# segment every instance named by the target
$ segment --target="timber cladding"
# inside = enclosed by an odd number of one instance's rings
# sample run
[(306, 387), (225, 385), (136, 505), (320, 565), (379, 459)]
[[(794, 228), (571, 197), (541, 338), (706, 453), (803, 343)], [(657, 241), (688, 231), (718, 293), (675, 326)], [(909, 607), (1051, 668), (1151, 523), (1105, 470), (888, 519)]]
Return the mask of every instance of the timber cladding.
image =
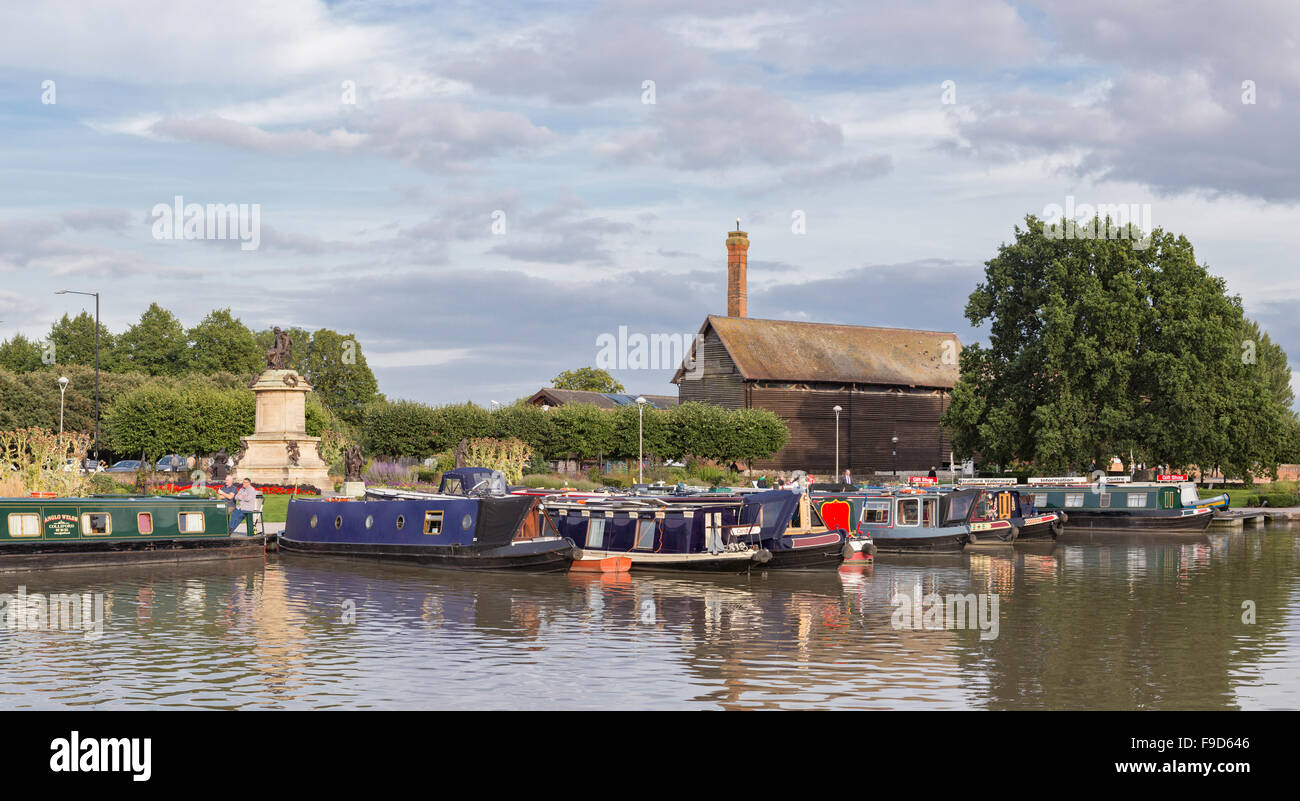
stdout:
[(768, 460), (756, 460), (753, 466), (761, 470), (801, 470), (829, 476), (836, 466), (836, 417), (832, 407), (839, 406), (839, 470), (888, 472), (896, 467), (891, 437), (898, 436), (896, 466), (899, 471), (925, 470), (947, 464), (952, 443), (938, 422), (950, 402), (949, 394), (958, 371), (952, 357), (960, 346), (953, 333), (716, 317), (710, 316), (702, 327), (693, 370), (680, 369), (675, 377), (680, 402), (705, 402), (728, 408), (766, 408), (786, 421), (790, 436), (787, 446)]
[(948, 460), (952, 441), (939, 425), (939, 419), (949, 403), (948, 392), (941, 390), (915, 391), (895, 391), (863, 388), (829, 389), (799, 388), (770, 388), (755, 384), (750, 389), (750, 407), (768, 409), (783, 419), (789, 428), (789, 440), (785, 448), (767, 460), (755, 460), (754, 467), (761, 470), (787, 470), (802, 469), (815, 474), (831, 474), (835, 468), (836, 417), (832, 407), (839, 405), (843, 410), (839, 416), (840, 470), (847, 468), (859, 473), (870, 471), (888, 472), (894, 468), (892, 437), (897, 435), (897, 469), (902, 470), (928, 470), (931, 466), (942, 467)]

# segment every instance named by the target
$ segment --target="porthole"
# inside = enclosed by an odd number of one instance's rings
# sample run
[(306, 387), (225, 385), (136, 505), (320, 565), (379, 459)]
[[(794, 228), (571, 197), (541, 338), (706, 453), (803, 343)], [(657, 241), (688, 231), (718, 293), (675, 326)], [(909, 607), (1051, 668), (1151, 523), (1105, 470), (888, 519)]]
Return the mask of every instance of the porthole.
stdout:
[(310, 528), (316, 528), (318, 523), (318, 519), (317, 515), (312, 515), (310, 522)]
[(472, 518), (470, 514), (465, 514), (462, 520), (462, 527), (467, 530), (471, 528), (472, 522)]
[(335, 517), (334, 526), (337, 529), (341, 529), (342, 525), (342, 519), (341, 515)]
[(370, 529), (373, 527), (374, 521), (373, 515), (368, 515), (365, 520), (365, 528)]
[(399, 515), (396, 520), (396, 528), (399, 530), (403, 529), (405, 524), (405, 520), (403, 515)]

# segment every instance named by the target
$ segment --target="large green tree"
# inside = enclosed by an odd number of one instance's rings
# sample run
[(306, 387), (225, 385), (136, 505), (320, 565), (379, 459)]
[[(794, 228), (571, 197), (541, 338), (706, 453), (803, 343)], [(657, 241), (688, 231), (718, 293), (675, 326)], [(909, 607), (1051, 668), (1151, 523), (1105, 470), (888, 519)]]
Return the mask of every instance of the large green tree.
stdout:
[[(84, 310), (71, 318), (66, 314), (51, 327), (48, 343), (53, 346), (53, 364), (94, 366), (96, 355), (96, 327), (94, 315)], [(99, 353), (101, 369), (108, 369), (113, 363), (114, 339), (102, 322), (98, 327), (99, 331)]]
[(363, 420), (365, 407), (379, 397), (377, 380), (368, 366), (359, 341), (352, 334), (344, 335), (329, 329), (322, 328), (313, 333), (303, 349), (295, 354), (295, 368), (308, 380), (323, 403), (347, 424), (358, 425)]
[(43, 365), (41, 343), (30, 340), (21, 334), (17, 334), (12, 338), (0, 344), (0, 368), (15, 372), (26, 372), (40, 369)]
[(552, 379), (552, 387), (556, 389), (588, 391), (607, 393), (621, 393), (625, 392), (624, 386), (618, 382), (605, 370), (592, 367), (583, 367), (577, 369), (564, 371)]
[[(1024, 461), (1043, 473), (1107, 463), (1114, 454), (1160, 465), (1218, 467), (1238, 473), (1272, 471), (1280, 461), (1295, 461), (1296, 424), (1273, 377), (1286, 356), (1273, 344), (1255, 347), (1270, 367), (1243, 361), (1243, 339), (1253, 337), (1237, 297), (1228, 295), (1224, 281), (1197, 263), (1189, 241), (1157, 228), (1143, 246), (1135, 247), (1136, 230), (1127, 237), (1088, 236), (1089, 229), (1067, 227), (1068, 236), (1056, 236), (1033, 216), (986, 266), (985, 279), (970, 296), (965, 315), (973, 325), (990, 325), (989, 345), (970, 344), (960, 355), (961, 377), (943, 421), (953, 434), (954, 449), (963, 456), (979, 453), (985, 461), (1004, 465)], [(1106, 231), (1103, 221), (1095, 221), (1093, 231)]]
[(263, 353), (259, 349), (252, 333), (238, 318), (233, 317), (230, 308), (212, 310), (200, 323), (189, 330), (187, 335), (190, 345), (190, 369), (197, 372), (212, 373), (224, 370), (239, 375), (256, 373), (264, 366)]
[(155, 303), (151, 303), (138, 322), (117, 338), (114, 361), (118, 370), (125, 371), (133, 370), (152, 375), (180, 375), (190, 370), (188, 340), (184, 328), (175, 316)]

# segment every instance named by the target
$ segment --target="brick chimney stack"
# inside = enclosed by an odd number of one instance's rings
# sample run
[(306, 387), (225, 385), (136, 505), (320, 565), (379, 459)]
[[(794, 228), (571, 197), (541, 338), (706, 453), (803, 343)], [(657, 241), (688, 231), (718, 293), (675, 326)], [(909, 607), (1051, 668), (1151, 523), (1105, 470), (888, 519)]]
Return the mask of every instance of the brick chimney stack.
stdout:
[(747, 253), (749, 242), (746, 232), (739, 230), (739, 219), (737, 219), (737, 230), (730, 232), (726, 241), (728, 257), (727, 317), (747, 317)]

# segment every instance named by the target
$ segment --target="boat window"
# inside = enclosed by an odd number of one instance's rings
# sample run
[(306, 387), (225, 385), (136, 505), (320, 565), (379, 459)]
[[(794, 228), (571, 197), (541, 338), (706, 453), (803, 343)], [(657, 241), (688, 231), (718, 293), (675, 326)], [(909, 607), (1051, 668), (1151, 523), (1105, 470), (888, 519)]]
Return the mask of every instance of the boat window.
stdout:
[(919, 510), (920, 502), (918, 498), (898, 500), (898, 515), (899, 525), (904, 526), (914, 526), (918, 525), (919, 517)]
[(889, 522), (889, 506), (887, 502), (868, 502), (865, 506), (862, 513), (862, 521), (873, 524), (887, 525)]
[(656, 521), (652, 519), (638, 521), (637, 526), (636, 545), (636, 549), (649, 550), (654, 548), (654, 538), (656, 526)]
[(923, 500), (921, 505), (922, 511), (922, 525), (928, 527), (932, 527), (936, 524), (937, 508), (937, 499), (933, 498), (928, 498)]
[(443, 510), (428, 510), (425, 515), (424, 526), (424, 534), (429, 535), (438, 535), (441, 533), (443, 521)]
[(1099, 494), (1099, 506), (1102, 508), (1110, 508), (1111, 493), (1107, 492), (1103, 492)]
[(137, 514), (137, 533), (144, 535), (148, 535), (153, 533), (153, 525), (152, 514), (147, 512), (141, 512)]
[(178, 517), (178, 526), (179, 532), (183, 534), (192, 533), (202, 533), (205, 529), (204, 515), (200, 512), (181, 512)]
[(1065, 501), (1064, 506), (1068, 508), (1079, 507), (1083, 506), (1084, 497), (1082, 493), (1067, 493), (1065, 496)]
[(1048, 506), (1048, 493), (1038, 493), (1033, 496), (1035, 506), (1042, 508)]
[[(395, 524), (397, 530), (402, 530), (405, 524), (405, 520), (404, 515), (399, 515), (396, 519)], [(316, 523), (316, 519), (313, 515), (311, 526), (315, 527)]]
[(445, 477), (442, 486), (440, 489), (441, 494), (452, 495), (465, 495), (460, 477)]
[(109, 514), (105, 513), (83, 513), (81, 517), (81, 525), (83, 535), (107, 535), (111, 534), (111, 518)]
[(8, 515), (8, 529), (10, 537), (40, 537), (40, 518), (39, 514), (15, 513)]
[[(313, 514), (309, 522), (310, 528), (316, 528), (318, 523), (318, 515)], [(399, 523), (398, 528), (400, 529), (402, 526), (402, 521), (399, 516)]]
[(1130, 493), (1127, 498), (1127, 506), (1131, 508), (1136, 508), (1145, 507), (1147, 504), (1147, 494), (1143, 492), (1137, 493)]
[(589, 518), (587, 536), (585, 546), (589, 548), (603, 548), (603, 537), (606, 520), (602, 516), (601, 518)]
[(374, 522), (373, 515), (367, 515), (365, 522), (365, 528), (369, 529), (373, 528)]
[(337, 515), (334, 522), (334, 526), (336, 530), (341, 529), (343, 521), (341, 515)]

